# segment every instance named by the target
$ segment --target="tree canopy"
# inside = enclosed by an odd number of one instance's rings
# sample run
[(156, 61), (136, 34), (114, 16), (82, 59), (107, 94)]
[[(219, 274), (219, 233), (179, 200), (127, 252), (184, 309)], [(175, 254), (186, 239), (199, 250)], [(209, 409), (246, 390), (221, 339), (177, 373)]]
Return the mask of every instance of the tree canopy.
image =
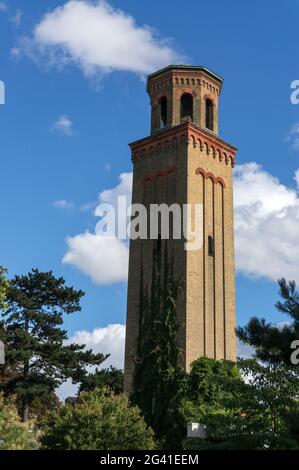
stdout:
[(1, 386), (6, 394), (16, 394), (23, 414), (23, 421), (27, 420), (29, 416), (29, 405), (37, 398), (49, 396), (67, 377), (79, 382), (86, 374), (86, 365), (99, 365), (108, 357), (101, 354), (93, 354), (91, 350), (84, 351), (85, 345), (67, 344), (67, 333), (62, 327), (64, 314), (71, 314), (81, 310), (80, 300), (84, 294), (81, 290), (77, 291), (72, 287), (67, 287), (63, 278), (56, 278), (52, 272), (42, 272), (34, 269), (26, 275), (18, 276), (11, 280), (6, 295), (6, 308), (2, 316), (0, 331), (0, 338), (6, 345), (6, 361), (2, 374), (4, 381)]
[(237, 335), (241, 341), (255, 348), (256, 357), (261, 360), (272, 363), (283, 363), (291, 367), (292, 365), (291, 356), (293, 351), (292, 346), (293, 341), (299, 340), (299, 295), (296, 289), (296, 285), (294, 281), (288, 282), (283, 278), (278, 281), (279, 285), (279, 294), (282, 300), (276, 303), (277, 310), (287, 316), (285, 324), (281, 325), (276, 325), (265, 321), (267, 320), (254, 317), (253, 316), (245, 327), (238, 327), (236, 330)]
[(10, 400), (4, 398), (2, 394), (0, 394), (0, 450), (25, 450), (36, 449), (38, 446), (37, 441), (32, 431), (27, 424), (21, 423), (15, 404)]
[(297, 398), (298, 394), (298, 381), (295, 375), (284, 365), (263, 365), (254, 360), (243, 360), (237, 365), (243, 377), (232, 379), (227, 376), (215, 377), (217, 383), (221, 378), (223, 392), (220, 400), (212, 406), (200, 405), (197, 400), (192, 402), (193, 418), (206, 425), (208, 434), (207, 439), (184, 439), (183, 444), (184, 449), (192, 450), (211, 449), (299, 449), (298, 428), (293, 420), (294, 416), (298, 418), (299, 406)]
[(146, 424), (137, 406), (130, 406), (128, 399), (125, 395), (115, 395), (108, 387), (102, 387), (89, 392), (82, 392), (76, 404), (63, 406), (59, 411), (50, 413), (42, 425), (43, 435), (41, 442), (43, 447), (56, 450), (149, 450), (155, 448), (154, 433)]
[(108, 369), (103, 369), (99, 370), (97, 368), (94, 373), (90, 373), (82, 378), (79, 389), (79, 393), (85, 392), (92, 391), (96, 388), (103, 387), (107, 386), (112, 389), (115, 394), (119, 394), (123, 392), (123, 378), (124, 374), (123, 371), (112, 366)]

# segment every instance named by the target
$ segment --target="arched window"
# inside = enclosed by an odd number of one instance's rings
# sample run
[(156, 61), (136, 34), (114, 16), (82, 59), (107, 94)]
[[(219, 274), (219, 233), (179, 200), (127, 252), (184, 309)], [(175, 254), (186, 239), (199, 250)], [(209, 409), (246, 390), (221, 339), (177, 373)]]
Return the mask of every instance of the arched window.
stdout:
[(214, 256), (214, 241), (212, 236), (208, 236), (208, 255), (210, 256)]
[(214, 108), (213, 103), (210, 99), (206, 99), (206, 112), (205, 116), (206, 118), (206, 122), (205, 126), (212, 131), (214, 130)]
[(160, 98), (159, 102), (160, 120), (160, 128), (162, 128), (166, 126), (167, 124), (167, 100), (166, 96), (164, 96)]
[(188, 93), (184, 93), (181, 97), (181, 121), (193, 121), (193, 99), (192, 95)]

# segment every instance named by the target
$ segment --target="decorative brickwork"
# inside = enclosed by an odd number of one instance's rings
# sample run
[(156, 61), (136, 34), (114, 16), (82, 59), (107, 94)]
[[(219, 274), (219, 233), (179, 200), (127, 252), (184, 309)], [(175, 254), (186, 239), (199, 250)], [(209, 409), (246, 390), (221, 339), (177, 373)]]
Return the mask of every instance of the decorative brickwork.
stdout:
[(142, 184), (143, 184), (154, 181), (155, 180), (160, 177), (166, 177), (168, 176), (176, 171), (176, 167), (169, 167), (171, 168), (164, 169), (151, 174), (146, 175), (142, 180)]
[(203, 168), (199, 167), (195, 170), (196, 175), (197, 174), (202, 174), (206, 179), (210, 178), (215, 184), (219, 183), (224, 187), (222, 188), (226, 188), (226, 185), (222, 177), (216, 177), (213, 173), (205, 171)]
[(236, 149), (222, 140), (207, 131), (197, 128), (192, 122), (186, 122), (178, 126), (161, 131), (161, 132), (149, 137), (135, 142), (130, 145), (132, 152), (132, 159), (133, 163), (145, 158), (149, 158), (154, 153), (160, 153), (176, 147), (180, 145), (192, 144), (195, 147), (199, 147), (202, 152), (205, 149), (208, 154), (226, 164), (230, 163), (233, 168), (235, 161)]

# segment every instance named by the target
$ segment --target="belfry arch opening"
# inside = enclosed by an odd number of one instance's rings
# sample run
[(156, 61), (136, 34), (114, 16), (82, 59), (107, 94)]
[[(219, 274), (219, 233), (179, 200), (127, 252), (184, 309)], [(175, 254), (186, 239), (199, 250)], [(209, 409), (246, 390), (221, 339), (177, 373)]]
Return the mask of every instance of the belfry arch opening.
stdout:
[(206, 99), (205, 112), (205, 124), (206, 128), (212, 131), (214, 131), (214, 106), (212, 100), (208, 99)]
[(188, 93), (184, 93), (181, 97), (181, 121), (193, 121), (193, 99), (192, 95)]
[(159, 102), (159, 106), (160, 124), (160, 128), (163, 128), (167, 126), (167, 98), (168, 97), (164, 96), (160, 98)]

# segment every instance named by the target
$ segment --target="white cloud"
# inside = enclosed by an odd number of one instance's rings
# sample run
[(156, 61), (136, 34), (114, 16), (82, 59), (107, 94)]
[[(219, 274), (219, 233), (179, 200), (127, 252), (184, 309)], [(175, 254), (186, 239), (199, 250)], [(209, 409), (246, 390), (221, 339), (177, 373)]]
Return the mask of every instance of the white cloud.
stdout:
[(120, 240), (107, 238), (103, 236), (87, 232), (73, 237), (68, 237), (66, 241), (69, 249), (63, 259), (63, 263), (74, 265), (76, 267), (91, 278), (94, 283), (101, 285), (122, 282), (127, 279), (128, 261), (128, 248), (126, 244)]
[(7, 10), (7, 6), (4, 2), (0, 2), (0, 12), (6, 12)]
[(67, 136), (71, 136), (73, 133), (73, 123), (67, 115), (61, 115), (54, 124), (51, 129), (53, 131), (57, 131)]
[(116, 187), (101, 191), (99, 195), (99, 199), (101, 203), (107, 202), (112, 204), (116, 204), (118, 196), (121, 195), (126, 196), (130, 201), (131, 197), (132, 185), (132, 180), (133, 176), (131, 172), (127, 172), (125, 173), (121, 173), (119, 176), (120, 183)]
[[(100, 366), (97, 368), (108, 368), (112, 366), (122, 370), (124, 367), (125, 332), (125, 325), (117, 324), (111, 324), (106, 327), (97, 328), (92, 331), (85, 331), (87, 330), (78, 331), (69, 339), (68, 343), (85, 344), (87, 349), (92, 349), (93, 353), (97, 353), (110, 354), (110, 357)], [(78, 385), (73, 384), (71, 380), (68, 380), (57, 389), (57, 393), (60, 399), (63, 400), (70, 396), (76, 396), (78, 389)], [(95, 367), (93, 367), (91, 371), (92, 372)]]
[[(89, 232), (86, 232), (72, 237), (68, 237), (66, 241), (68, 246), (68, 250), (62, 262), (73, 265), (86, 274), (91, 277), (94, 283), (102, 285), (127, 281), (129, 251), (127, 242), (123, 240), (114, 239), (97, 232), (93, 234)], [(125, 196), (129, 205), (131, 201), (132, 173), (122, 173), (119, 177), (120, 183), (114, 188), (102, 191), (99, 195), (100, 204), (95, 208), (95, 215), (102, 217), (103, 213), (101, 203), (108, 203), (112, 205), (117, 209), (117, 199), (119, 195)], [(126, 223), (126, 213), (120, 212), (122, 223)]]
[(72, 208), (74, 204), (72, 202), (62, 199), (63, 200), (58, 200), (53, 202), (53, 206), (56, 208), (63, 209), (68, 209)]
[[(296, 190), (280, 184), (279, 180), (268, 173), (255, 163), (236, 166), (234, 183), (235, 225), (236, 267), (239, 272), (252, 277), (265, 277), (275, 281), (282, 276), (299, 281), (299, 247), (298, 243), (299, 223), (299, 197)], [(295, 176), (298, 178), (298, 171)]]
[(97, 328), (90, 332), (85, 330), (78, 331), (70, 338), (69, 342), (86, 345), (86, 349), (91, 349), (95, 353), (110, 354), (110, 357), (103, 363), (102, 367), (106, 368), (112, 366), (120, 369), (124, 369), (124, 359), (125, 337), (125, 325), (117, 324), (111, 324), (106, 327), (101, 328)]
[(131, 71), (142, 75), (158, 69), (171, 63), (179, 63), (183, 60), (169, 44), (169, 41), (159, 39), (153, 29), (147, 26), (137, 26), (133, 17), (126, 13), (109, 5), (106, 1), (70, 0), (63, 5), (46, 14), (35, 28), (31, 39), (23, 41), (24, 52), (32, 58), (36, 57), (37, 53), (46, 58), (51, 65), (58, 65), (75, 64), (82, 70), (85, 76), (89, 77), (113, 71)]
[(102, 191), (99, 195), (99, 199), (100, 203), (95, 210), (95, 215), (101, 217), (103, 214), (101, 204), (111, 204), (115, 208), (117, 217), (117, 222), (123, 225), (127, 225), (129, 221), (126, 214), (126, 211), (117, 211), (118, 205), (118, 197), (121, 196), (126, 198), (126, 207), (130, 206), (131, 202), (132, 184), (133, 178), (133, 174), (128, 172), (129, 173), (121, 173), (119, 176), (120, 183), (116, 187)]

